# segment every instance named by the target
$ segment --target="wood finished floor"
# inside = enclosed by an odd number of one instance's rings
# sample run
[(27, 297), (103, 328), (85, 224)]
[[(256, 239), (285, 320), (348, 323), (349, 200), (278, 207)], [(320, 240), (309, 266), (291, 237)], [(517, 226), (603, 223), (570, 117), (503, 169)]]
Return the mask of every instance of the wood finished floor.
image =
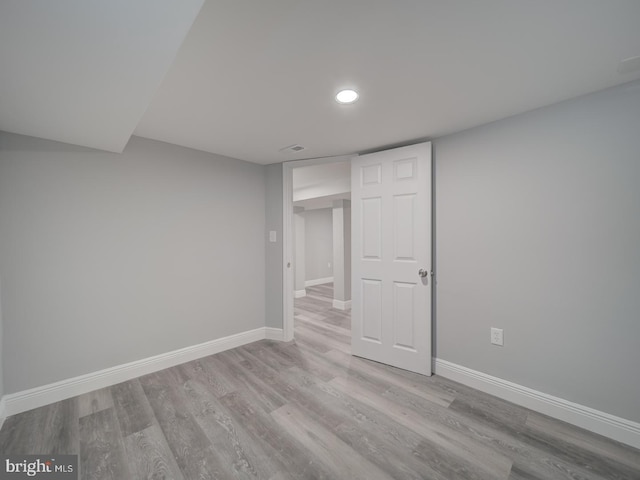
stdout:
[(350, 315), (331, 308), (331, 284), (308, 288), (308, 296), (296, 301), (295, 342), (262, 341), (7, 418), (0, 434), (0, 454), (80, 454), (81, 479), (202, 479), (217, 478), (290, 479), (519, 479), (640, 479), (640, 451), (628, 447), (436, 376), (428, 378), (350, 356)]

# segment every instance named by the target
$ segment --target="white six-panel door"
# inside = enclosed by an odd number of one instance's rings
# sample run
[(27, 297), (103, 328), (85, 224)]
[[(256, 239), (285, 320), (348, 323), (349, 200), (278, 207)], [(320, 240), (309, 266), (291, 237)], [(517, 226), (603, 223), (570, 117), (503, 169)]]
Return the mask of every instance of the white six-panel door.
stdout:
[(423, 143), (353, 158), (352, 164), (352, 354), (426, 375), (431, 375), (431, 207), (431, 143)]

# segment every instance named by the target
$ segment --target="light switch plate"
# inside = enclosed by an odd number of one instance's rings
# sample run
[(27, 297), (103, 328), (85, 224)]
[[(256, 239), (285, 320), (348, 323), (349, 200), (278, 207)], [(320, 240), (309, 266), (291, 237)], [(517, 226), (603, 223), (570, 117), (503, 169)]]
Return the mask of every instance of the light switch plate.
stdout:
[(276, 231), (269, 231), (269, 241), (273, 243), (277, 241), (276, 238)]

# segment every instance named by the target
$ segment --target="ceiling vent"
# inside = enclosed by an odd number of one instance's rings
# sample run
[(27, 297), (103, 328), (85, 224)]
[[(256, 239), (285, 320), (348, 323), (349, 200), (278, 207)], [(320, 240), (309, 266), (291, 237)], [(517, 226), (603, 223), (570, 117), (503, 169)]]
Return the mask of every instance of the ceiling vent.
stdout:
[(306, 148), (298, 144), (294, 144), (289, 146), (281, 148), (279, 151), (282, 152), (299, 152), (305, 149)]

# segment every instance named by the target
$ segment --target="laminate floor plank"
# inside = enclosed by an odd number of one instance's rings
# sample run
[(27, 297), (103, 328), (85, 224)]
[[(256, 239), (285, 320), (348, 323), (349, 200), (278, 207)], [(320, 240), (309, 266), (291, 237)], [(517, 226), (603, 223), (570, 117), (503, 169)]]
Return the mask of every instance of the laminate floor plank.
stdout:
[(320, 338), (312, 332), (310, 333), (303, 330), (301, 332), (300, 327), (296, 327), (295, 332), (296, 343), (303, 343), (309, 348), (311, 348), (321, 353), (326, 353), (332, 349), (332, 347), (327, 345), (327, 342), (324, 342), (322, 338)]
[(517, 479), (531, 479), (542, 480), (547, 479), (570, 480), (610, 480), (615, 477), (603, 477), (588, 471), (583, 470), (574, 466), (561, 461), (552, 456), (547, 457), (540, 455), (538, 461), (534, 464), (521, 464), (515, 461), (508, 480)]
[(235, 384), (217, 370), (215, 365), (211, 362), (211, 357), (206, 357), (201, 359), (181, 365), (180, 367), (188, 378), (190, 380), (197, 380), (206, 384), (211, 392), (218, 398), (234, 391), (236, 387)]
[(321, 318), (311, 319), (308, 315), (300, 314), (295, 315), (295, 320), (301, 323), (307, 325), (312, 325), (317, 328), (320, 328), (321, 333), (327, 332), (331, 332), (337, 335), (341, 335), (345, 337), (349, 343), (351, 338), (351, 333), (350, 329), (337, 325), (321, 321), (323, 316), (319, 315), (317, 316)]
[(127, 436), (131, 434), (145, 429), (149, 427), (153, 424), (153, 414), (148, 401), (138, 379), (133, 380), (115, 385), (110, 388), (115, 410), (123, 436)]
[(220, 462), (230, 468), (235, 478), (254, 479), (269, 478), (278, 472), (278, 467), (264, 451), (260, 443), (253, 440), (243, 427), (216, 398), (212, 397), (205, 386), (195, 381), (189, 381), (185, 386), (185, 392), (188, 400), (187, 405), (195, 420), (207, 437)]
[(333, 284), (324, 284), (307, 288), (307, 296), (294, 301), (295, 339), (289, 343), (263, 340), (7, 418), (0, 432), (0, 454), (80, 454), (81, 479), (164, 479), (168, 480), (239, 479), (289, 480), (360, 478), (455, 480), (640, 480), (640, 451), (438, 376), (427, 377), (350, 355), (350, 312), (332, 308)]
[(250, 369), (255, 371), (257, 381), (264, 382), (277, 389), (287, 399), (287, 403), (293, 403), (300, 408), (317, 418), (329, 428), (334, 428), (345, 420), (346, 414), (337, 410), (334, 405), (328, 404), (328, 401), (319, 397), (316, 392), (309, 391), (308, 387), (316, 384), (322, 380), (295, 367), (290, 367), (296, 371), (288, 370), (286, 375), (281, 375), (277, 372), (269, 371), (268, 367), (255, 363)]
[(294, 342), (276, 347), (271, 352), (289, 363), (283, 368), (297, 367), (301, 367), (325, 381), (329, 380), (335, 377), (337, 373), (335, 368), (320, 355), (314, 354), (318, 351), (295, 340)]
[(243, 352), (249, 355), (278, 372), (295, 365), (297, 360), (293, 360), (289, 357), (276, 354), (276, 346), (271, 346), (268, 348), (254, 349), (246, 348), (239, 349), (239, 351)]
[(421, 435), (428, 441), (433, 443), (442, 449), (449, 450), (453, 454), (472, 459), (474, 464), (488, 475), (494, 478), (507, 478), (512, 464), (510, 459), (482, 443), (459, 434), (455, 430), (451, 430), (434, 422), (425, 422), (423, 416), (412, 409), (401, 407), (392, 401), (377, 393), (364, 387), (353, 380), (337, 377), (328, 383), (343, 392), (372, 407), (384, 412), (399, 423)]
[[(403, 409), (408, 409), (431, 420), (431, 425), (436, 429), (444, 427), (464, 438), (469, 438), (479, 444), (484, 442), (499, 454), (507, 457), (518, 463), (523, 473), (528, 468), (543, 474), (549, 478), (571, 478), (578, 477), (586, 479), (609, 478), (608, 476), (600, 477), (598, 471), (591, 466), (584, 465), (579, 454), (575, 454), (573, 458), (569, 458), (566, 450), (554, 448), (543, 442), (537, 443), (526, 436), (530, 435), (522, 418), (505, 416), (502, 421), (487, 422), (485, 414), (479, 415), (474, 411), (470, 416), (468, 410), (449, 409), (439, 410), (421, 398), (397, 390), (391, 389), (382, 395)], [(621, 473), (620, 465), (616, 466), (608, 471), (608, 475)], [(505, 405), (496, 401), (496, 410), (504, 409)], [(610, 478), (628, 478), (625, 476)], [(541, 457), (546, 461), (540, 462)]]
[(354, 372), (365, 375), (382, 383), (388, 388), (395, 387), (414, 394), (443, 407), (449, 407), (455, 397), (449, 394), (435, 390), (427, 383), (427, 377), (422, 376), (420, 379), (407, 379), (392, 372), (380, 368), (379, 364), (357, 357), (352, 356), (336, 350), (327, 352), (326, 357), (339, 364), (344, 366), (345, 370), (341, 371), (340, 375), (350, 374)]
[(48, 435), (43, 435), (40, 439), (39, 453), (46, 454), (73, 454), (78, 451), (79, 443), (78, 405), (77, 398), (71, 398), (52, 404), (48, 411), (46, 418), (45, 431)]
[(416, 479), (429, 478), (433, 480), (448, 480), (447, 478), (439, 475), (427, 464), (421, 461), (414, 453), (414, 448), (402, 444), (394, 443), (383, 437), (377, 432), (371, 434), (360, 425), (351, 422), (347, 422), (338, 426), (334, 431), (335, 435), (352, 448), (355, 452), (386, 473), (392, 479)]
[[(344, 413), (344, 422), (335, 429), (336, 435), (360, 454), (389, 474), (393, 478), (427, 478), (436, 479), (465, 478), (486, 480), (496, 478), (494, 472), (476, 473), (477, 467), (463, 458), (432, 444), (428, 447), (423, 441), (423, 437), (392, 418), (388, 411), (370, 407), (340, 390), (334, 389), (331, 384), (306, 382), (306, 388), (324, 404), (331, 406), (332, 410)], [(464, 476), (457, 475), (451, 476), (451, 472), (467, 472)], [(320, 418), (311, 412), (304, 412), (313, 418)], [(429, 452), (437, 452), (437, 455), (428, 456)], [(423, 459), (436, 460), (429, 463)], [(423, 476), (414, 477), (418, 473)], [(292, 374), (296, 369), (291, 369)]]
[(306, 449), (292, 438), (281, 428), (277, 424), (271, 415), (265, 412), (260, 406), (253, 403), (251, 397), (244, 396), (237, 391), (220, 398), (220, 401), (253, 437), (255, 441), (260, 441), (268, 455), (281, 466), (280, 475), (276, 474), (272, 478), (319, 479), (335, 479), (328, 470), (323, 469), (315, 459), (313, 450)]
[(84, 480), (119, 480), (132, 478), (129, 463), (125, 453), (123, 438), (117, 417), (113, 408), (109, 408), (83, 417), (79, 420), (80, 438), (80, 477)]
[(303, 343), (318, 345), (322, 348), (316, 348), (319, 352), (326, 353), (331, 350), (338, 350), (347, 354), (351, 354), (351, 347), (350, 343), (343, 342), (319, 333), (303, 325), (299, 325), (295, 330), (295, 334)]
[(73, 398), (28, 411), (22, 414), (10, 417), (6, 420), (0, 432), (0, 451), (4, 454), (77, 454), (79, 442), (77, 398)]
[(431, 474), (426, 478), (449, 479), (482, 480), (488, 480), (498, 478), (505, 478), (477, 467), (472, 459), (459, 455), (458, 452), (453, 452), (447, 448), (443, 448), (439, 443), (423, 439), (412, 451), (416, 459), (427, 465), (429, 470), (435, 472), (432, 476)]
[[(347, 333), (336, 331), (332, 328), (328, 328), (323, 324), (316, 322), (309, 322), (299, 321), (299, 329), (315, 333), (319, 336), (350, 348), (351, 340), (350, 332)], [(340, 327), (332, 326), (336, 329)]]
[(287, 378), (295, 387), (295, 393), (294, 403), (296, 407), (313, 417), (327, 428), (333, 429), (352, 418), (365, 419), (371, 418), (371, 411), (359, 408), (359, 406), (326, 383), (303, 370), (293, 366), (287, 373)]
[(82, 417), (105, 409), (114, 407), (113, 400), (110, 389), (109, 387), (97, 390), (78, 396), (78, 402), (79, 416)]
[(494, 425), (504, 423), (508, 423), (512, 425), (522, 425), (526, 422), (529, 411), (524, 408), (480, 392), (475, 393), (471, 395), (461, 396), (457, 396), (448, 407), (452, 410), (462, 412), (466, 415), (488, 425)]
[(636, 449), (624, 444), (596, 435), (586, 435), (584, 430), (564, 422), (533, 412), (529, 412), (526, 421), (526, 425), (531, 428), (541, 432), (545, 432), (555, 439), (567, 444), (571, 444), (573, 448), (579, 448), (583, 449), (596, 457), (601, 457), (610, 459), (627, 466), (635, 472), (640, 471), (640, 452)]
[(321, 305), (311, 308), (307, 308), (303, 309), (299, 308), (294, 308), (294, 317), (297, 321), (301, 316), (308, 321), (313, 321), (324, 322), (324, 318), (326, 317), (326, 307)]
[(278, 424), (293, 438), (307, 449), (313, 451), (314, 456), (323, 468), (331, 472), (333, 478), (340, 478), (362, 480), (389, 480), (390, 476), (356, 452), (333, 433), (304, 413), (292, 404), (288, 404), (271, 413)]
[(141, 380), (143, 388), (148, 398), (159, 425), (175, 458), (177, 464), (184, 477), (188, 479), (233, 478), (233, 470), (213, 449), (211, 443), (186, 406), (186, 399), (176, 386), (170, 385), (161, 385)]
[(565, 470), (586, 476), (591, 475), (597, 478), (612, 480), (636, 480), (640, 477), (638, 469), (611, 457), (594, 455), (591, 450), (559, 438), (548, 431), (540, 430), (526, 426), (522, 429), (516, 429), (508, 425), (504, 428), (509, 434), (531, 448), (541, 452)]
[(238, 389), (247, 390), (258, 399), (262, 403), (264, 410), (268, 413), (278, 408), (287, 403), (287, 400), (282, 392), (267, 382), (263, 381), (260, 377), (240, 364), (236, 352), (228, 351), (217, 355), (221, 361), (225, 361), (229, 366), (229, 370), (233, 374), (237, 381)]
[[(318, 308), (316, 311), (318, 316), (316, 317), (319, 321), (328, 325), (333, 325), (351, 330), (351, 325), (350, 314), (351, 313), (335, 309), (322, 309)], [(309, 316), (309, 312), (305, 310), (300, 311)]]
[[(525, 428), (521, 423), (509, 424), (507, 421), (491, 425), (478, 420), (478, 418), (452, 409), (442, 409), (416, 396), (395, 390), (390, 390), (381, 395), (402, 411), (428, 419), (432, 429), (462, 442), (465, 448), (473, 450), (474, 445), (490, 448), (496, 454), (518, 463), (521, 472), (531, 471), (539, 474), (546, 478), (581, 478), (585, 480), (592, 480), (598, 477), (575, 466), (575, 468), (558, 458), (548, 456), (543, 452), (519, 440), (519, 435), (514, 433)], [(485, 450), (483, 455), (492, 453)]]
[(544, 477), (540, 476), (536, 473), (527, 471), (522, 469), (518, 464), (514, 464), (510, 473), (508, 480), (545, 480)]
[(271, 366), (267, 363), (260, 361), (250, 350), (240, 347), (226, 352), (224, 353), (229, 356), (232, 362), (241, 366), (245, 373), (254, 377), (257, 377), (269, 383), (280, 376), (280, 370)]
[[(300, 388), (305, 389), (323, 405), (330, 408), (342, 423), (331, 429), (337, 436), (359, 453), (394, 478), (423, 478), (417, 473), (428, 474), (427, 478), (441, 478), (429, 465), (418, 460), (414, 452), (422, 440), (421, 436), (397, 423), (384, 412), (370, 407), (326, 383), (319, 381), (310, 381), (303, 370), (293, 368), (289, 370), (290, 376), (299, 376)], [(329, 427), (321, 413), (304, 410), (305, 414), (322, 422), (325, 427)]]
[(6, 455), (21, 454), (37, 454), (38, 447), (35, 445), (39, 437), (44, 430), (41, 427), (42, 418), (47, 407), (41, 407), (20, 414), (8, 417), (5, 421), (0, 432), (0, 452)]
[[(173, 386), (180, 387), (190, 379), (188, 372), (194, 369), (193, 364), (195, 362), (188, 362), (187, 364), (183, 364), (155, 372), (154, 372), (139, 378), (140, 382), (149, 385)], [(202, 361), (206, 362), (206, 356)]]
[(168, 445), (165, 437), (161, 429), (155, 421), (151, 426), (145, 429), (131, 434), (123, 439), (127, 457), (131, 472), (131, 478), (150, 480), (162, 479), (185, 480)]

